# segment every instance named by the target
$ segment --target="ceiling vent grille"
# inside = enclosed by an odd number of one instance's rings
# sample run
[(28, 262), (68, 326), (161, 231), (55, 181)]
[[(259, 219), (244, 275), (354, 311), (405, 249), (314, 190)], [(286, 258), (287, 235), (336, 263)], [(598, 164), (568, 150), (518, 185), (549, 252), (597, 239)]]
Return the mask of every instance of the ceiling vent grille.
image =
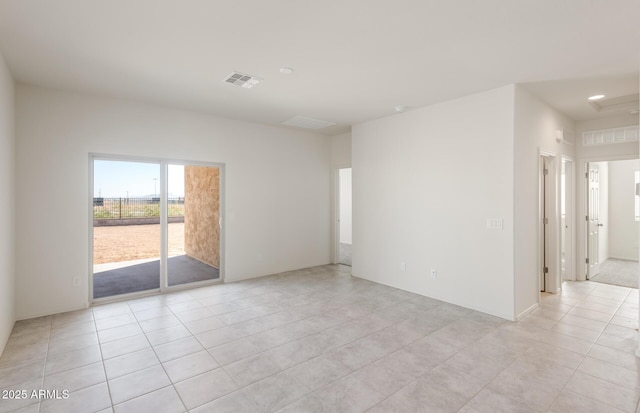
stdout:
[(309, 129), (322, 129), (327, 127), (336, 125), (336, 123), (331, 122), (317, 119), (300, 116), (296, 116), (292, 118), (281, 123), (286, 125), (299, 127)]
[(251, 88), (260, 83), (263, 79), (258, 77), (238, 72), (233, 72), (227, 76), (224, 80), (227, 83), (235, 85), (240, 87), (247, 88)]
[(583, 132), (583, 146), (591, 146), (613, 144), (617, 143), (632, 142), (638, 141), (639, 138), (638, 133), (638, 126), (630, 126), (626, 127), (616, 128), (601, 130)]

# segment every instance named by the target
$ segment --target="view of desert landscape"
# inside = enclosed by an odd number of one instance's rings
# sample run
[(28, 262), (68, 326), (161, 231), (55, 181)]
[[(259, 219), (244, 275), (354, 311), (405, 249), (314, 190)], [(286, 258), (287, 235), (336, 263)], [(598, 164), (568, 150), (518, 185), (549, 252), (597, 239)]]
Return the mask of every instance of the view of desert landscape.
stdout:
[[(94, 264), (100, 264), (160, 257), (160, 224), (151, 224), (149, 225), (126, 225), (94, 227), (93, 247), (94, 255)], [(184, 255), (184, 223), (168, 223), (168, 256)]]

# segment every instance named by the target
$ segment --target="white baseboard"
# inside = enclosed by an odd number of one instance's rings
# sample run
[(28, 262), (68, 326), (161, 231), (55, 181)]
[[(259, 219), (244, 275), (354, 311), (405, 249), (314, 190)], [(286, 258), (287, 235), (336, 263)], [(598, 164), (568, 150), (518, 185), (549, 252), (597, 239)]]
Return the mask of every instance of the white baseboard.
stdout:
[(529, 314), (536, 310), (539, 306), (539, 305), (540, 304), (536, 303), (530, 307), (517, 315), (516, 317), (516, 321), (520, 321), (521, 320)]
[(635, 257), (631, 257), (627, 256), (623, 257), (619, 256), (611, 256), (606, 259), (613, 259), (626, 261), (630, 261), (637, 262), (639, 258)]

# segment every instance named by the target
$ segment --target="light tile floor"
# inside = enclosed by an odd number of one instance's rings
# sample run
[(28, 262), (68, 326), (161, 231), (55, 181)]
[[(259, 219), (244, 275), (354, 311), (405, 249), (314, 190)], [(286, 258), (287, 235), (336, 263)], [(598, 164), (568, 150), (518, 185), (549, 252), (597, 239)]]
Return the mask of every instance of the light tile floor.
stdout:
[(0, 411), (45, 412), (406, 412), (635, 412), (640, 398), (640, 362), (634, 355), (637, 345), (638, 290), (588, 282), (565, 283), (562, 295), (543, 295), (541, 308), (517, 323), (349, 276), (349, 267), (323, 266), (245, 281), (95, 307), (90, 309), (17, 322), (0, 362), (0, 389), (13, 390), (69, 390), (69, 398), (57, 400), (31, 398), (0, 401)]

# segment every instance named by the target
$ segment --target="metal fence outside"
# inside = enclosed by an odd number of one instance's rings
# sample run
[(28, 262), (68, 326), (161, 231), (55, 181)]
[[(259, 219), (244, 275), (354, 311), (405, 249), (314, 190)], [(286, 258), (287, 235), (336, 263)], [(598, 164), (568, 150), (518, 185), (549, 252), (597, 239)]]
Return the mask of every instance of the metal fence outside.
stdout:
[[(160, 198), (155, 197), (151, 198), (111, 198), (95, 197), (93, 200), (93, 211), (94, 219), (116, 219), (139, 218), (160, 217)], [(178, 198), (168, 198), (168, 217), (184, 217), (184, 197)]]

